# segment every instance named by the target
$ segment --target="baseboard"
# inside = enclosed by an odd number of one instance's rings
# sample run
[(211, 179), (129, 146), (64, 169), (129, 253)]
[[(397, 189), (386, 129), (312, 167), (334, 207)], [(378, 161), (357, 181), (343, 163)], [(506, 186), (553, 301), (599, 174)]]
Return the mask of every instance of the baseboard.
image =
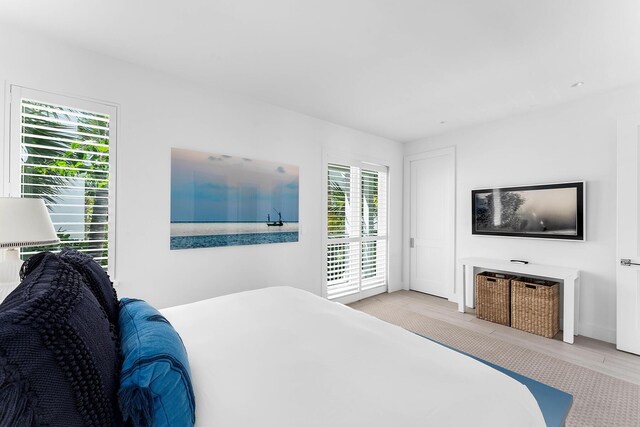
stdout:
[(606, 328), (596, 324), (581, 322), (579, 326), (579, 335), (615, 344), (616, 338), (616, 333), (615, 329)]
[(455, 292), (450, 292), (448, 299), (448, 301), (458, 304), (459, 302), (459, 297), (457, 293)]
[(403, 290), (408, 290), (408, 287), (405, 287), (404, 283), (403, 282), (395, 283), (390, 283), (392, 282), (388, 283), (388, 291), (389, 293), (398, 291)]

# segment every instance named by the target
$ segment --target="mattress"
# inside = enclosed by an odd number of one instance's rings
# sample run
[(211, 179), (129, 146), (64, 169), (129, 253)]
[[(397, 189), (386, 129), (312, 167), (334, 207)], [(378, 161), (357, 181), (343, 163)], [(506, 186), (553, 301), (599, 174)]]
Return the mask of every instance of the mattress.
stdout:
[(222, 427), (265, 426), (291, 427), (312, 426), (464, 426), (545, 426), (543, 416), (533, 396), (525, 386), (506, 375), (478, 361), (400, 328), (345, 306), (294, 288), (274, 287), (224, 296), (160, 310), (180, 334), (188, 352), (196, 401), (196, 425)]

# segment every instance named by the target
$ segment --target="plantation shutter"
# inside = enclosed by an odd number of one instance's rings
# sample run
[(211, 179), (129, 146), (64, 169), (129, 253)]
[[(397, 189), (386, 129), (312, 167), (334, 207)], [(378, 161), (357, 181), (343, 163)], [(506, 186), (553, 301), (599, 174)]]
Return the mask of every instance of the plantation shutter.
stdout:
[(326, 282), (328, 299), (332, 299), (350, 295), (378, 287), (386, 286), (387, 244), (387, 171), (373, 170), (363, 167), (328, 163), (327, 239)]
[(386, 285), (387, 245), (387, 173), (362, 169), (361, 174), (362, 202), (361, 206), (362, 240), (362, 251), (361, 262), (362, 268), (361, 289), (365, 290)]
[(327, 294), (329, 298), (359, 292), (360, 271), (359, 210), (359, 190), (358, 181), (359, 169), (341, 165), (329, 164), (328, 169), (328, 230), (327, 265)]
[[(111, 139), (112, 119), (110, 114), (92, 111), (86, 101), (81, 103), (83, 108), (53, 102), (36, 97), (38, 93), (32, 98), (23, 96), (26, 90), (16, 91), (23, 94), (13, 99), (19, 106), (19, 165), (18, 172), (20, 187), (19, 196), (44, 199), (56, 231), (61, 241), (59, 245), (24, 249), (22, 253), (23, 260), (43, 250), (59, 252), (62, 247), (72, 248), (90, 255), (106, 270), (113, 274), (111, 247), (113, 232), (112, 205), (112, 143)], [(97, 109), (104, 109), (104, 105), (96, 105)], [(50, 98), (49, 94), (43, 94), (43, 98)]]

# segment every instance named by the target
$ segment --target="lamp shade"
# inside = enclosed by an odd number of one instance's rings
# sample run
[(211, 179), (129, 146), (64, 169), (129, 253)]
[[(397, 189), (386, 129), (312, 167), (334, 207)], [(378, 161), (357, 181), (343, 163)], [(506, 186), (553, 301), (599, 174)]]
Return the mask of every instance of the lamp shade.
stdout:
[(48, 212), (43, 200), (31, 198), (14, 198), (0, 197), (0, 248), (39, 246), (58, 243), (59, 241)]

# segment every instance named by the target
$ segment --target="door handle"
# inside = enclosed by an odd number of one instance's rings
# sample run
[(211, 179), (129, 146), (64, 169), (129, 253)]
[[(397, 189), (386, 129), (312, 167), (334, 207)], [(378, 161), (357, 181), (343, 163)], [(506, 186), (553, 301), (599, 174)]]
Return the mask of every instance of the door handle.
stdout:
[(633, 265), (640, 266), (640, 263), (635, 263), (630, 261), (632, 260), (628, 259), (621, 259), (620, 261), (620, 265), (625, 266), (629, 266)]
[(410, 248), (414, 248), (415, 247), (415, 243), (414, 238), (410, 238)]

